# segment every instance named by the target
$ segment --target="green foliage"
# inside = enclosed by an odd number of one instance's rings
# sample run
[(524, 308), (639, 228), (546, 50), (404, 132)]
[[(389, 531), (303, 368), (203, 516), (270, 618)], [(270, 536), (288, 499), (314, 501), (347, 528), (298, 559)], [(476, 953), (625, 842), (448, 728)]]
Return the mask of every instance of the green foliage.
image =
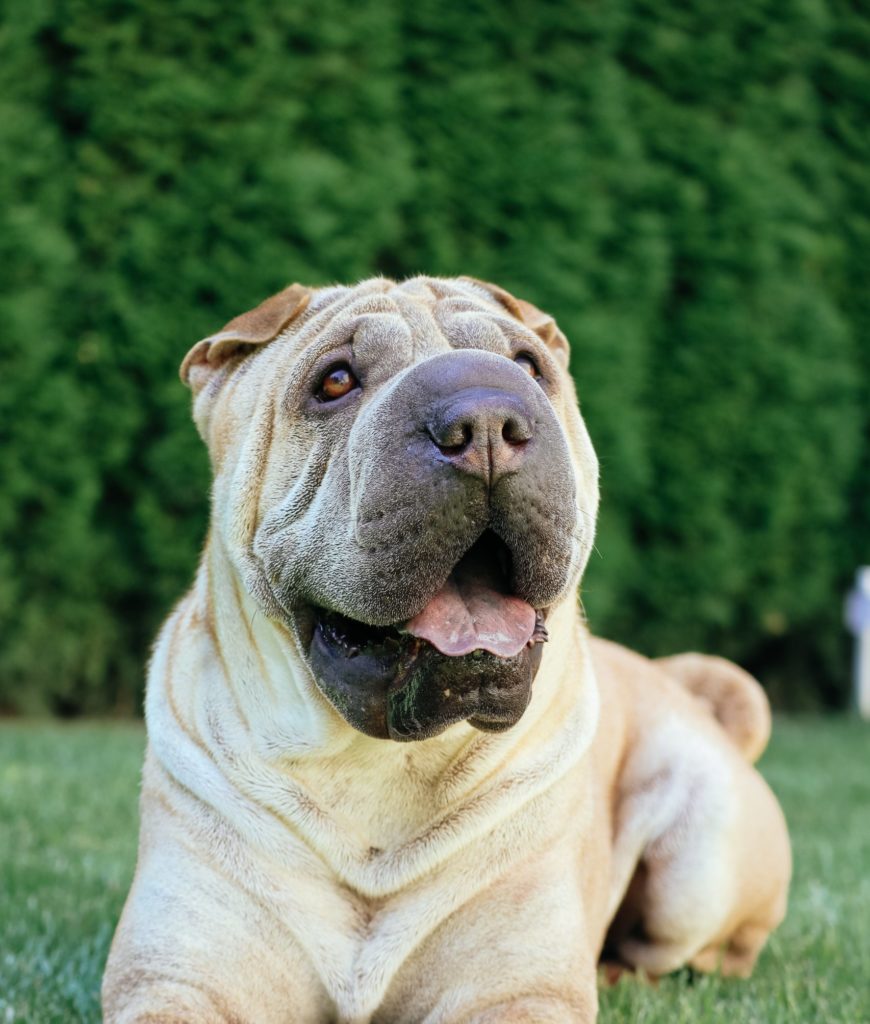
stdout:
[(870, 250), (869, 17), (844, 0), (657, 2), (468, 4), (453, 12), (435, 0), (224, 5), (211, 0), (182, 0), (171, 8), (100, 0), (10, 0), (0, 51), (0, 248), (9, 269), (0, 282), (0, 707), (88, 711), (137, 707), (148, 640), (191, 576), (206, 521), (207, 467), (175, 369), (190, 343), (289, 281), (350, 281), (370, 274), (467, 273), (498, 282), (554, 313), (570, 337), (581, 403), (602, 460), (603, 502), (599, 540), (583, 595), (594, 629), (655, 654), (692, 646), (729, 654), (756, 670), (781, 702), (843, 701), (849, 660), (839, 607), (855, 564), (866, 560), (870, 499), (870, 318), (865, 254)]

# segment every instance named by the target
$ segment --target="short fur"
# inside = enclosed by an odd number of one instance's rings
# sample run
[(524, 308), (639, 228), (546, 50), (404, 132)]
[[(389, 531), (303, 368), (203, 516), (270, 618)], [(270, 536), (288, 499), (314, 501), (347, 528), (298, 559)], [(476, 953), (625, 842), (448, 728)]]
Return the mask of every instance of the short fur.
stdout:
[[(656, 975), (687, 964), (745, 975), (784, 912), (791, 861), (784, 819), (772, 794), (750, 763), (765, 743), (770, 720), (762, 692), (733, 665), (691, 654), (656, 663), (588, 635), (574, 595), (591, 545), (597, 501), (597, 468), (567, 370), (567, 342), (550, 317), (492, 285), (418, 277), (400, 284), (378, 278), (353, 288), (289, 289), (193, 349), (182, 371), (195, 391), (195, 416), (214, 465), (212, 524), (195, 583), (161, 630), (150, 668), (146, 708), (148, 743), (142, 786), (140, 847), (136, 875), (110, 953), (102, 992), (108, 1024), (159, 1021), (342, 1024), (592, 1022), (597, 1014), (596, 966), (602, 951)], [(517, 584), (549, 605), (549, 636), (526, 713), (508, 732), (485, 734), (463, 721), (415, 744), (372, 738), (354, 730), (323, 696), (307, 662), (304, 606), (321, 602), (371, 623), (416, 614), (450, 568), (444, 546), (468, 544), (455, 523), (426, 519), (432, 504), (397, 508), (394, 522), (359, 540), (376, 474), (394, 471), (378, 409), (399, 408), (401, 381), (428, 360), (464, 350), (486, 354), (483, 366), (528, 350), (540, 364), (547, 389), (540, 416), (555, 416), (566, 455), (566, 479), (522, 500), (533, 548)], [(358, 405), (330, 418), (309, 404), (313, 377), (331, 353), (351, 350), (374, 366)], [(559, 553), (543, 573), (548, 532)]]

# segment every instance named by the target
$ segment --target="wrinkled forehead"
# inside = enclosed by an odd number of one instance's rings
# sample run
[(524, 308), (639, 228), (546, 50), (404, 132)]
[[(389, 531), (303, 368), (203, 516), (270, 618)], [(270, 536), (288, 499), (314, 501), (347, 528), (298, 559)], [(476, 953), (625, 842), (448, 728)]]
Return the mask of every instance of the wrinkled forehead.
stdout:
[(535, 334), (512, 316), (482, 288), (470, 282), (424, 277), (417, 277), (398, 283), (382, 278), (371, 279), (353, 287), (336, 286), (318, 289), (313, 295), (301, 323), (293, 325), (288, 341), (294, 357), (316, 358), (320, 353), (352, 344), (354, 352), (363, 359), (387, 355), (406, 364), (414, 363), (451, 349), (474, 348), (509, 355), (519, 341), (529, 345), (538, 341)]

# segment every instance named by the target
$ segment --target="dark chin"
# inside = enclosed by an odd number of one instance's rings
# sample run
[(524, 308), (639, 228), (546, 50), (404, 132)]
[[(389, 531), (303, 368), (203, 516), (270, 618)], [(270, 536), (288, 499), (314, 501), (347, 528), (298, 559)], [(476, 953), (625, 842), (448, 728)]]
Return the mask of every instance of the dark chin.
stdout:
[(445, 656), (429, 643), (390, 627), (371, 627), (328, 612), (311, 609), (309, 659), (319, 690), (350, 725), (369, 736), (400, 741), (421, 740), (437, 735), (452, 724), (465, 720), (482, 731), (502, 732), (519, 722), (529, 702), (533, 681), (541, 661), (542, 644), (529, 645), (514, 657), (502, 658), (482, 650), (460, 657)]

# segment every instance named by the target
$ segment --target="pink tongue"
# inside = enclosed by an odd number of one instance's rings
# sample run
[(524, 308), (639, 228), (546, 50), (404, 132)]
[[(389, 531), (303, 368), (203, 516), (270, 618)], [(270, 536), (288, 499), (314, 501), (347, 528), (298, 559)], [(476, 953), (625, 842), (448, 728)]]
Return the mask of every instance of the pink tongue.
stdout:
[(404, 625), (405, 630), (432, 643), (441, 653), (452, 656), (463, 656), (481, 648), (505, 659), (517, 655), (529, 642), (535, 630), (536, 614), (532, 606), (518, 597), (502, 594), (487, 582), (488, 573), (464, 560), (451, 575), (445, 584), (420, 613)]

